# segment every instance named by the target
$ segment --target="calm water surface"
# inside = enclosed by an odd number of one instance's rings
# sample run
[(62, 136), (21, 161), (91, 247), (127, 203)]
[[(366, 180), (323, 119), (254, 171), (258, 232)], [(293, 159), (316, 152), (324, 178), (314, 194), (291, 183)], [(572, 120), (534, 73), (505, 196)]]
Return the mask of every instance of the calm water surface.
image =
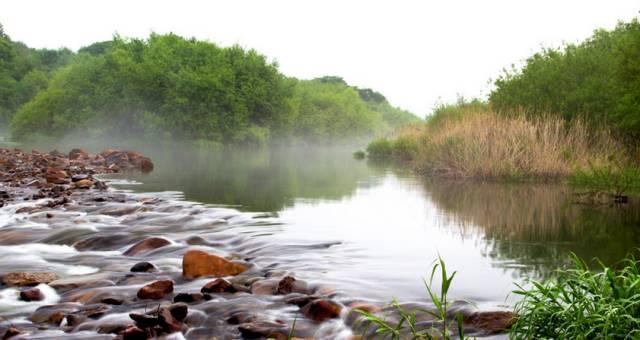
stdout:
[[(509, 294), (514, 287), (513, 282), (522, 282), (525, 277), (544, 278), (552, 274), (555, 268), (568, 265), (570, 251), (586, 258), (598, 257), (609, 263), (615, 263), (640, 244), (640, 207), (636, 200), (625, 206), (589, 207), (573, 203), (571, 191), (560, 184), (506, 184), (434, 180), (351, 158), (352, 148), (290, 148), (274, 150), (218, 150), (146, 147), (141, 149), (153, 158), (157, 169), (150, 175), (126, 176), (138, 183), (119, 186), (136, 192), (177, 191), (184, 194), (184, 199), (249, 212), (263, 213), (252, 215), (263, 222), (250, 227), (238, 227), (237, 231), (258, 239), (265, 249), (256, 261), (275, 263), (303, 278), (326, 283), (347, 294), (386, 301), (394, 297), (404, 300), (425, 300), (422, 278), (428, 276), (433, 261), (440, 255), (451, 269), (458, 271), (452, 291), (454, 298), (471, 300), (481, 306), (494, 307), (513, 303), (515, 297)], [(261, 254), (261, 250), (252, 249), (252, 253)]]

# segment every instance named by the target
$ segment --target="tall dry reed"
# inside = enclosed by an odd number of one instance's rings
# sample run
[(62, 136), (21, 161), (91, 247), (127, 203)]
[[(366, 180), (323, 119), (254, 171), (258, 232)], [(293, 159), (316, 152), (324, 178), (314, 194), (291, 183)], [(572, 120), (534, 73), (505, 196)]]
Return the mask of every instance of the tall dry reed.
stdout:
[(560, 118), (551, 117), (532, 120), (520, 115), (510, 117), (488, 111), (470, 113), (451, 119), (438, 120), (437, 124), (427, 122), (419, 131), (413, 126), (400, 132), (396, 140), (410, 140), (415, 144), (418, 151), (413, 160), (418, 169), (448, 177), (469, 178), (541, 177), (546, 178), (569, 176), (577, 168), (584, 168), (590, 164), (600, 164), (607, 163), (618, 154), (623, 154), (623, 145), (613, 138), (608, 130), (602, 129), (597, 130), (590, 129), (583, 121), (577, 120), (568, 123)]

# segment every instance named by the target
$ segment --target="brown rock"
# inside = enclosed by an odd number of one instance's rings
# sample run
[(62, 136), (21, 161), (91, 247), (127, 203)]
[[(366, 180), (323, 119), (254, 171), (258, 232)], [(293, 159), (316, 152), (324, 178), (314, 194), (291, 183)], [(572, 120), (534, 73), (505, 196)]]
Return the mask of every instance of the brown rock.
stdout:
[(159, 299), (163, 298), (167, 294), (173, 292), (173, 280), (159, 280), (144, 286), (139, 290), (137, 294), (138, 298), (143, 299)]
[(8, 328), (2, 338), (2, 340), (6, 340), (18, 335), (22, 334), (22, 332), (16, 328), (12, 327)]
[(263, 321), (255, 321), (257, 322), (252, 322), (241, 324), (238, 328), (243, 338), (248, 339), (276, 339), (281, 340), (287, 339), (287, 331), (285, 326), (281, 324), (271, 322)]
[(188, 313), (188, 306), (184, 303), (175, 303), (171, 305), (167, 307), (167, 308), (175, 319), (179, 321), (182, 321), (187, 317)]
[(41, 301), (45, 298), (43, 293), (37, 288), (29, 288), (31, 289), (27, 289), (20, 292), (20, 299), (24, 301), (30, 302), (31, 301)]
[(268, 295), (275, 294), (279, 281), (271, 279), (263, 280), (254, 282), (251, 286), (251, 290), (252, 294), (261, 295)]
[(284, 295), (289, 294), (293, 291), (293, 287), (294, 283), (297, 280), (293, 277), (291, 276), (287, 276), (280, 280), (279, 282), (276, 290), (276, 294), (279, 294)]
[(211, 296), (207, 294), (197, 293), (180, 293), (175, 296), (173, 301), (176, 302), (183, 302), (187, 303), (198, 302), (204, 300), (210, 300)]
[(222, 278), (219, 278), (207, 283), (206, 285), (202, 287), (201, 292), (204, 293), (224, 293), (222, 292), (230, 293), (234, 293), (237, 291), (230, 282)]
[(66, 317), (67, 325), (71, 327), (75, 327), (79, 325), (87, 320), (87, 316), (80, 314), (67, 314)]
[(89, 154), (86, 150), (77, 148), (73, 148), (69, 153), (68, 158), (71, 160), (81, 160), (90, 159)]
[(158, 318), (150, 315), (135, 313), (130, 313), (129, 316), (131, 319), (135, 321), (136, 325), (142, 328), (149, 328), (158, 325)]
[(156, 237), (153, 237), (140, 241), (132, 246), (124, 252), (124, 255), (129, 256), (134, 256), (140, 253), (145, 252), (152, 250), (171, 244), (171, 242), (164, 238)]
[(3, 283), (9, 286), (27, 286), (36, 285), (42, 283), (48, 283), (53, 281), (57, 279), (56, 274), (49, 272), (11, 272), (3, 275), (2, 279)]
[(130, 325), (124, 330), (119, 334), (121, 335), (123, 340), (145, 340), (148, 338), (146, 332), (136, 326)]
[(205, 276), (230, 276), (239, 274), (243, 272), (247, 269), (244, 265), (232, 262), (219, 256), (215, 255), (199, 250), (190, 250), (183, 255), (183, 276), (190, 279)]
[(319, 299), (310, 302), (301, 309), (301, 312), (308, 318), (315, 321), (322, 322), (334, 318), (338, 318), (342, 309), (340, 305), (330, 300), (326, 299)]
[(377, 313), (381, 311), (381, 309), (377, 306), (370, 303), (359, 301), (348, 304), (352, 311), (353, 310), (359, 310), (364, 311), (370, 313)]
[(159, 324), (166, 332), (170, 333), (177, 332), (182, 330), (182, 324), (176, 319), (168, 308), (160, 308), (158, 315)]
[(69, 175), (64, 170), (60, 169), (52, 168), (48, 168), (45, 174), (45, 178), (47, 181), (47, 183), (60, 184), (68, 184), (69, 182), (69, 178), (68, 180)]
[(476, 312), (466, 317), (464, 321), (470, 324), (488, 334), (496, 334), (507, 330), (515, 323), (516, 319), (515, 315), (509, 311), (493, 311), (489, 312)]
[(90, 189), (93, 184), (93, 182), (89, 179), (84, 179), (74, 182), (73, 186), (78, 189)]

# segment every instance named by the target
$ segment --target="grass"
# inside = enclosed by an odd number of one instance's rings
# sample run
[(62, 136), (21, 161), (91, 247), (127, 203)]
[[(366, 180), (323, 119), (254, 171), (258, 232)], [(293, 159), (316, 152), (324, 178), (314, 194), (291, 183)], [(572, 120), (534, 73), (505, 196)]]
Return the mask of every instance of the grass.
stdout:
[(557, 279), (544, 282), (530, 281), (532, 287), (528, 289), (522, 288), (514, 293), (521, 295), (523, 299), (515, 306), (515, 311), (519, 317), (510, 332), (510, 338), (517, 339), (634, 339), (640, 337), (640, 268), (636, 259), (630, 255), (621, 264), (621, 269), (617, 270), (606, 266), (599, 261), (599, 271), (591, 271), (584, 261), (573, 255), (575, 268), (558, 273)]
[(569, 182), (573, 187), (591, 190), (594, 192), (602, 192), (607, 193), (616, 197), (621, 197), (626, 194), (631, 193), (636, 193), (640, 192), (640, 168), (633, 166), (625, 166), (615, 161), (613, 164), (597, 166), (592, 164), (586, 169), (578, 169), (570, 178)]
[[(391, 303), (392, 308), (399, 314), (399, 321), (394, 322), (386, 318), (364, 310), (356, 309), (355, 311), (363, 316), (364, 319), (354, 328), (361, 328), (361, 332), (362, 338), (366, 338), (370, 327), (374, 327), (374, 333), (377, 337), (388, 338), (393, 340), (408, 339), (442, 339), (446, 340), (451, 339), (455, 336), (456, 338), (465, 339), (462, 314), (456, 312), (456, 322), (453, 326), (451, 322), (447, 317), (449, 307), (452, 302), (448, 298), (448, 293), (456, 273), (455, 271), (449, 276), (447, 272), (445, 263), (440, 257), (432, 268), (432, 270), (429, 282), (424, 283), (430, 299), (435, 306), (435, 310), (426, 310), (406, 311), (396, 299)], [(416, 312), (423, 312), (433, 317), (433, 321), (425, 328), (417, 321)], [(440, 273), (441, 283), (439, 294), (433, 288), (433, 280), (437, 273)]]
[(530, 178), (565, 178), (571, 176), (576, 169), (585, 169), (591, 164), (609, 166), (612, 154), (624, 149), (621, 143), (614, 139), (609, 131), (604, 128), (596, 131), (588, 127), (586, 123), (580, 120), (575, 120), (568, 123), (561, 118), (550, 116), (545, 118), (529, 119), (522, 114), (507, 115), (494, 113), (485, 106), (477, 105), (462, 105), (457, 108), (448, 107), (429, 119), (424, 124), (412, 125), (398, 131), (392, 139), (383, 139), (372, 142), (367, 150), (371, 158), (391, 158), (406, 161), (419, 171), (450, 178), (478, 178), (482, 179), (501, 178), (517, 179)]

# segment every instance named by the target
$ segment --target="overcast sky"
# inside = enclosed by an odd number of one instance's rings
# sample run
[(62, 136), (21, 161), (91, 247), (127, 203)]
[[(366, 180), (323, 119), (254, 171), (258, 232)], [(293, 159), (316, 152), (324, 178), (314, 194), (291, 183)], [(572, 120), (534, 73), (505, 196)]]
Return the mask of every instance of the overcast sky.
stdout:
[(172, 32), (184, 36), (209, 40), (225, 46), (236, 44), (256, 49), (278, 63), (285, 74), (301, 78), (311, 78), (324, 75), (340, 75), (352, 85), (373, 88), (385, 94), (392, 103), (424, 117), (438, 101), (453, 101), (458, 94), (470, 97), (486, 95), (490, 88), (489, 81), (512, 63), (519, 63), (542, 46), (557, 46), (564, 42), (576, 42), (588, 37), (595, 28), (613, 28), (618, 20), (628, 20), (638, 15), (640, 0), (594, 1), (535, 0), (403, 1), (306, 0), (152, 1), (130, 0), (90, 1), (84, 0), (64, 1), (2, 0), (0, 7), (0, 22), (12, 39), (22, 41), (30, 46), (51, 48), (68, 47), (75, 50), (92, 42), (110, 39), (115, 32), (125, 37), (145, 37), (152, 31), (160, 33)]

